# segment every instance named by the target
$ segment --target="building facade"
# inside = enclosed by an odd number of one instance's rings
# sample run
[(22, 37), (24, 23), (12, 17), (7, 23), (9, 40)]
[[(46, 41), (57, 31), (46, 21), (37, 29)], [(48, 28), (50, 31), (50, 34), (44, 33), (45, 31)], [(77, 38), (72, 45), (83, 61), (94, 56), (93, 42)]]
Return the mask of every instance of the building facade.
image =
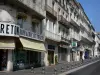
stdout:
[(14, 70), (27, 69), (32, 67), (36, 67), (47, 66), (55, 65), (58, 63), (75, 61), (79, 61), (83, 59), (87, 59), (94, 55), (95, 39), (95, 31), (90, 21), (84, 11), (80, 3), (75, 0), (0, 0), (0, 50), (0, 71), (10, 71)]
[(41, 66), (41, 64), (44, 65), (44, 58), (43, 56), (46, 51), (44, 43), (44, 36), (43, 32), (44, 20), (46, 13), (45, 15), (45, 11), (44, 4), (45, 6), (45, 1), (39, 0), (1, 0), (0, 3), (0, 26), (1, 30), (0, 35), (1, 40), (0, 45), (0, 71), (5, 71), (3, 70), (9, 71), (21, 69), (29, 68), (33, 66), (36, 67)]
[(100, 34), (98, 33), (94, 33), (96, 34), (95, 39), (96, 44), (95, 45), (94, 55), (95, 57), (100, 56)]

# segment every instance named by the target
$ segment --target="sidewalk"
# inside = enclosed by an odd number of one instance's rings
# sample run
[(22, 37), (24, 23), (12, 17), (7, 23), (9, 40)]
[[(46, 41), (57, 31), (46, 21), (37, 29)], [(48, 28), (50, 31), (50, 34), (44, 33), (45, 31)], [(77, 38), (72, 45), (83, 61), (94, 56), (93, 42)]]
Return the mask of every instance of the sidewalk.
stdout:
[(70, 63), (66, 62), (68, 63), (64, 62), (66, 63), (61, 63), (55, 66), (47, 67), (36, 68), (33, 70), (29, 69), (27, 70), (23, 70), (6, 73), (4, 72), (0, 72), (0, 75), (65, 75), (69, 73), (73, 72), (80, 69), (92, 64), (95, 63), (100, 60), (100, 58), (94, 58), (92, 59), (84, 60), (83, 62), (79, 61), (80, 62), (68, 62)]
[(60, 74), (58, 75), (66, 75), (70, 73), (74, 72), (86, 67), (91, 65), (100, 61), (100, 60), (96, 60), (98, 61), (95, 61), (85, 65), (79, 67), (68, 71)]

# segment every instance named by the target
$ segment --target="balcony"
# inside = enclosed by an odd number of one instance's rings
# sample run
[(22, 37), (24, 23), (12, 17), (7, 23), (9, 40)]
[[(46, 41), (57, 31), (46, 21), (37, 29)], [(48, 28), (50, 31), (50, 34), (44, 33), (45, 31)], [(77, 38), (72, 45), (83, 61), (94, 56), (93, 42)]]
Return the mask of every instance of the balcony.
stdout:
[(71, 24), (72, 25), (79, 30), (80, 30), (80, 26), (76, 23), (76, 20), (75, 22), (72, 18), (70, 22)]
[(33, 32), (31, 32), (22, 28), (20, 28), (20, 36), (32, 39), (39, 40), (43, 41), (44, 39), (43, 35), (37, 34)]
[(68, 35), (67, 37), (61, 36), (61, 41), (64, 42), (69, 43), (70, 37)]
[(70, 38), (74, 40), (80, 41), (80, 37), (76, 35), (75, 35)]
[(68, 27), (70, 27), (71, 26), (67, 20), (61, 15), (59, 15), (58, 18), (59, 23), (60, 23)]
[(27, 11), (33, 15), (38, 16), (40, 18), (45, 18), (45, 13), (44, 6), (42, 4), (34, 3), (33, 0), (8, 0), (11, 4), (16, 5), (16, 7), (25, 9)]
[(88, 35), (85, 31), (84, 33), (81, 33), (81, 41), (87, 42), (90, 43), (94, 43), (92, 37), (88, 37)]
[(48, 13), (47, 14), (56, 19), (57, 17), (57, 13), (53, 8), (46, 4), (45, 8)]
[(70, 35), (71, 35), (70, 38), (77, 41), (80, 41), (80, 34), (75, 31), (72, 31)]
[(47, 30), (45, 30), (45, 34), (46, 38), (59, 42), (60, 42), (60, 39), (61, 41), (60, 35), (54, 33)]
[[(7, 23), (0, 22), (0, 27), (1, 31), (0, 29), (1, 33), (0, 31), (0, 36), (4, 36), (17, 37), (21, 37), (19, 36), (25, 37), (31, 39), (42, 41), (44, 40), (44, 39), (43, 35), (37, 34), (33, 32), (29, 31), (19, 27), (19, 26), (15, 24)], [(3, 29), (1, 28), (4, 27)]]

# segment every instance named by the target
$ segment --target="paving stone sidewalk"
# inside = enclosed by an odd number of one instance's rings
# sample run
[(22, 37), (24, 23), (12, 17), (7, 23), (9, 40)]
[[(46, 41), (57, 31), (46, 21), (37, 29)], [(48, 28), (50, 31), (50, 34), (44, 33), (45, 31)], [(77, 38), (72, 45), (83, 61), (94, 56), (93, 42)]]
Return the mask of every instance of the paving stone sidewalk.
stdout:
[(43, 67), (31, 69), (23, 70), (16, 71), (7, 73), (3, 72), (0, 72), (0, 75), (57, 75), (64, 72), (69, 71), (76, 68), (80, 67), (84, 65), (86, 65), (95, 61), (100, 60), (100, 58), (99, 57), (95, 57), (97, 58), (87, 59), (83, 61), (70, 62), (66, 62), (58, 63), (57, 65), (48, 67)]

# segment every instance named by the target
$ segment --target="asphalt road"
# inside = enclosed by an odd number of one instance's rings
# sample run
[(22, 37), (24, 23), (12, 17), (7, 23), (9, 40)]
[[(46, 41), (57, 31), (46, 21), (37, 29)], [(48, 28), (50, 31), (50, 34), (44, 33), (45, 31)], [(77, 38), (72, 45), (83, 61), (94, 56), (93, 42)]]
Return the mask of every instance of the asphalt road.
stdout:
[(72, 73), (66, 75), (100, 75), (100, 61), (98, 62), (84, 68)]

